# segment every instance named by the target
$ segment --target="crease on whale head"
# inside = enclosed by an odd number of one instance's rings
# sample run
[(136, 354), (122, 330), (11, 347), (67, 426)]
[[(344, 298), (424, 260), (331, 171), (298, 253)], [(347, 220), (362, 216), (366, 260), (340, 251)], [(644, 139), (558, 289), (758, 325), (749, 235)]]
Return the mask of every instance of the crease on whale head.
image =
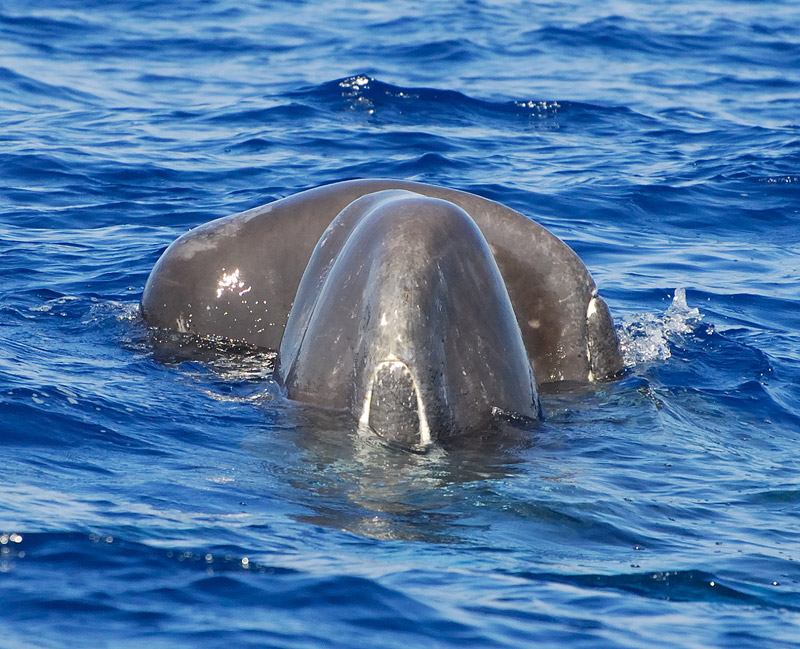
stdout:
[(432, 438), (424, 401), (418, 384), (411, 370), (406, 363), (391, 355), (388, 359), (377, 363), (373, 370), (368, 383), (359, 422), (359, 430), (373, 432), (385, 439), (390, 440), (408, 448), (424, 448), (431, 444)]

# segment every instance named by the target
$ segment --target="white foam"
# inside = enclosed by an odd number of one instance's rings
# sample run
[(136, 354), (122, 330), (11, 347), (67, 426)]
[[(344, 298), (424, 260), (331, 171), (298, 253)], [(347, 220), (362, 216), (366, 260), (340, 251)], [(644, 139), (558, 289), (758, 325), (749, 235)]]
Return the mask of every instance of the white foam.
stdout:
[(669, 339), (690, 333), (702, 316), (697, 308), (690, 308), (686, 301), (686, 293), (684, 288), (677, 288), (672, 302), (664, 314), (640, 314), (624, 318), (618, 333), (625, 366), (629, 367), (648, 362), (668, 359), (671, 355)]

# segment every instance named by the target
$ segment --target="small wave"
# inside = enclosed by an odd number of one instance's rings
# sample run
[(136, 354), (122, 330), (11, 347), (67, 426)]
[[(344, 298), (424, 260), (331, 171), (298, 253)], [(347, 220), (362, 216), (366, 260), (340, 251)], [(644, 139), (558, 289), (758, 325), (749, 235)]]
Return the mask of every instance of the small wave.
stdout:
[(759, 178), (757, 181), (770, 184), (800, 184), (800, 176), (787, 175), (785, 176), (767, 177)]
[(671, 357), (670, 340), (676, 336), (690, 334), (699, 323), (702, 316), (696, 307), (690, 308), (686, 301), (686, 293), (684, 288), (677, 288), (672, 302), (664, 314), (640, 314), (623, 320), (618, 332), (625, 365), (630, 367), (654, 361), (662, 361)]
[(755, 605), (770, 606), (770, 602), (763, 597), (748, 593), (739, 588), (721, 583), (720, 579), (714, 575), (700, 570), (676, 570), (641, 573), (606, 575), (600, 574), (570, 575), (522, 573), (515, 576), (538, 581), (549, 581), (589, 588), (610, 589), (625, 591), (644, 597), (669, 601), (746, 603)]
[(21, 107), (32, 108), (39, 110), (53, 110), (66, 107), (87, 106), (95, 105), (98, 101), (97, 97), (89, 93), (65, 86), (51, 83), (36, 79), (5, 67), (0, 67), (0, 81), (5, 87), (6, 93), (9, 94), (9, 89)]
[(392, 85), (365, 75), (355, 75), (291, 93), (290, 97), (323, 104), (330, 109), (359, 111), (371, 115), (411, 115), (417, 118), (426, 114), (435, 115), (437, 120), (450, 121), (462, 120), (474, 124), (475, 117), (515, 118), (534, 118), (538, 119), (552, 117), (566, 110), (579, 109), (584, 105), (572, 102), (533, 100), (518, 100), (495, 102), (472, 98), (458, 91), (429, 88), (410, 88)]
[(109, 319), (116, 322), (133, 322), (138, 321), (140, 314), (140, 307), (138, 303), (125, 303), (118, 301), (106, 301), (93, 303), (89, 310), (89, 318), (94, 322)]

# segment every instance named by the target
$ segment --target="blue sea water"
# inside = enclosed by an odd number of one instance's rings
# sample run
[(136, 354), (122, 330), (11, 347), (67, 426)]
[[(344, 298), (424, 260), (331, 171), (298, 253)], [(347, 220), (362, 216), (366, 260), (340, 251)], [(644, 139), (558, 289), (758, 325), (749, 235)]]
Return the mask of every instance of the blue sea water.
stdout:
[[(489, 0), (303, 1), (2, 1), (0, 14), (0, 648), (109, 647), (581, 647), (800, 647), (800, 6), (793, 0), (625, 0), (522, 2)], [(439, 451), (419, 456), (355, 441), (346, 421), (325, 420), (283, 398), (271, 379), (270, 356), (239, 348), (216, 348), (170, 361), (159, 358), (137, 310), (144, 282), (164, 247), (192, 226), (324, 183), (356, 177), (395, 177), (444, 185), (491, 197), (537, 220), (570, 244), (587, 264), (612, 309), (626, 353), (627, 375), (588, 394), (550, 392), (542, 396), (547, 416), (517, 448)]]

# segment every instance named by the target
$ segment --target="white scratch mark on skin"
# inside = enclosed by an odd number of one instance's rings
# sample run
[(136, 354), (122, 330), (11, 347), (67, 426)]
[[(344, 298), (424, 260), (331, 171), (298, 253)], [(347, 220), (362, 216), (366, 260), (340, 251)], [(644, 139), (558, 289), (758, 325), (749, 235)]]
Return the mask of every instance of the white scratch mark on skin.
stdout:
[[(586, 317), (588, 323), (592, 318), (592, 317), (597, 315), (596, 295), (589, 300)], [(594, 375), (591, 366), (591, 348), (587, 336), (586, 357), (589, 362), (588, 381), (590, 382), (594, 382)]]
[(559, 299), (559, 303), (563, 303), (571, 300), (575, 297), (578, 292), (577, 290), (573, 290), (570, 294), (564, 297)]
[(188, 260), (199, 254), (217, 249), (223, 243), (238, 237), (243, 226), (252, 220), (264, 216), (272, 211), (274, 203), (263, 206), (260, 206), (244, 212), (219, 219), (197, 227), (191, 230), (173, 244), (172, 255), (179, 259)]
[[(359, 418), (359, 428), (361, 431), (370, 430), (369, 423), (374, 383), (376, 374), (381, 367), (389, 366), (393, 370), (411, 373), (406, 364), (397, 358), (394, 354), (390, 354), (387, 359), (377, 364), (370, 379), (363, 404), (361, 416)], [(417, 384), (412, 375), (412, 384), (417, 402), (417, 412), (419, 419), (419, 443), (422, 447), (430, 444), (432, 440), (424, 403)]]

